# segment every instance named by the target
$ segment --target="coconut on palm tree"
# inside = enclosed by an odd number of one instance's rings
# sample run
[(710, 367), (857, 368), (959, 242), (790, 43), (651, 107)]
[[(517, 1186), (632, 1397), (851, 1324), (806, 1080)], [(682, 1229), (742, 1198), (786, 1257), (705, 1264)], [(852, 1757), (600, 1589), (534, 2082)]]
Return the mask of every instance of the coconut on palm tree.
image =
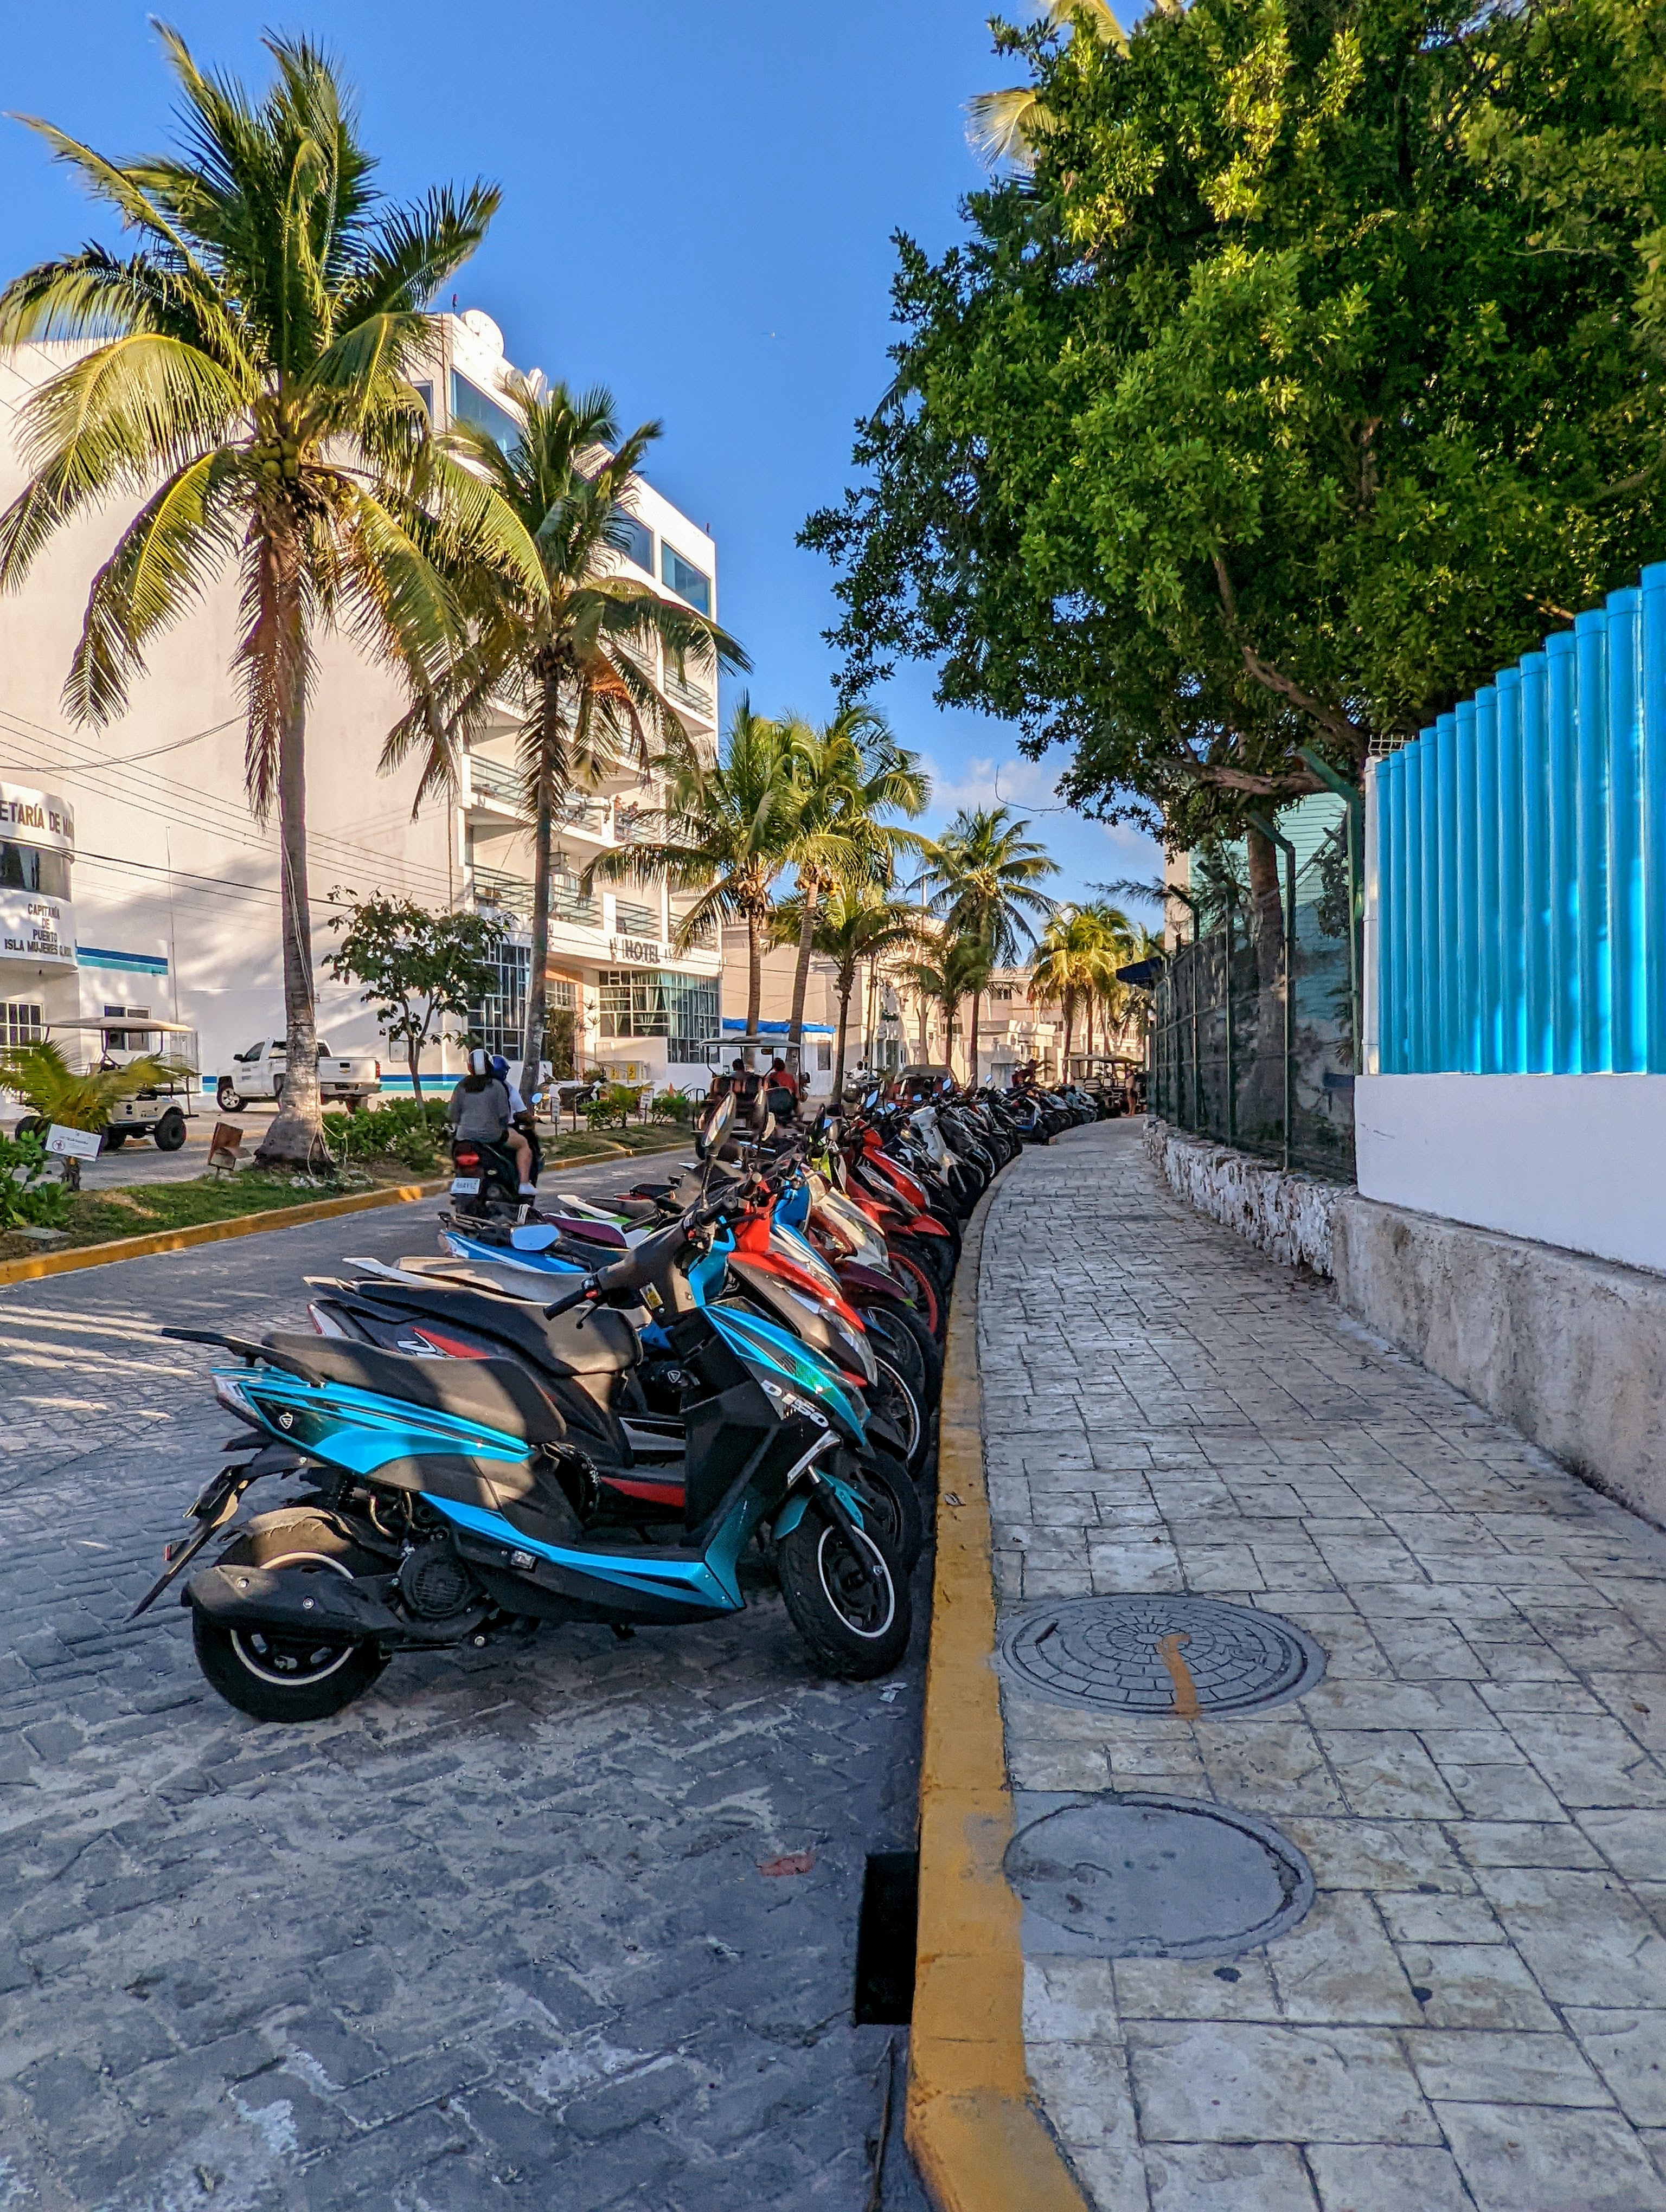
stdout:
[(644, 810), (632, 845), (599, 855), (588, 874), (617, 880), (628, 874), (667, 884), (672, 893), (699, 894), (673, 927), (672, 944), (680, 951), (727, 920), (745, 922), (748, 934), (747, 1035), (757, 1036), (761, 1009), (763, 961), (771, 927), (775, 887), (788, 862), (799, 805), (790, 732), (782, 723), (755, 714), (743, 694), (731, 717), (716, 762), (708, 761), (691, 744), (676, 743), (654, 763), (665, 785), (662, 805)]
[[(1043, 847), (1027, 837), (1030, 823), (1016, 819), (1006, 805), (960, 811), (939, 841), (922, 847), (927, 862), (917, 885), (926, 890), (947, 932), (967, 938), (982, 949), (985, 975), (994, 967), (1014, 964), (1035, 935), (1031, 919), (1051, 915), (1055, 902), (1037, 887), (1058, 870)], [(975, 987), (970, 1079), (978, 1080), (977, 1043), (983, 982)]]
[(459, 632), (447, 571), (459, 558), (480, 559), (536, 594), (543, 576), (528, 533), (483, 482), (433, 448), (412, 374), (435, 358), (437, 331), (426, 303), (483, 236), (499, 194), (483, 184), (397, 207), (381, 203), (348, 93), (330, 62), (306, 40), (269, 39), (275, 79), (258, 99), (230, 76), (204, 74), (176, 33), (161, 33), (179, 86), (184, 130), (179, 153), (111, 161), (43, 121), (30, 125), (137, 240), (131, 254), (95, 244), (31, 268), (0, 294), (0, 348), (59, 339), (82, 342), (74, 358), (37, 387), (21, 411), (19, 432), (34, 473), (0, 522), (0, 587), (15, 588), (58, 532), (112, 501), (141, 501), (94, 582), (64, 695), (73, 720), (97, 725), (122, 714), (152, 641), (190, 611), (228, 567), (238, 575), (240, 632), (233, 662), (246, 705), (246, 787), (258, 820), (278, 814), (280, 919), (288, 1056), (282, 1104), (256, 1158), (306, 1163), (321, 1144), (307, 850), (305, 729), (319, 635), (333, 626), (420, 688), (443, 665)]
[(515, 729), (523, 811), (533, 824), (533, 908), (520, 1090), (529, 1098), (537, 1085), (544, 1036), (554, 819), (577, 789), (596, 789), (634, 756), (640, 764), (689, 733), (659, 680), (660, 653), (680, 677), (687, 662), (734, 670), (751, 665), (740, 647), (707, 617), (619, 571), (638, 467), (660, 427), (648, 422), (620, 438), (611, 396), (600, 388), (576, 397), (561, 382), (541, 391), (516, 376), (506, 392), (506, 410), (519, 434), (501, 445), (480, 426), (459, 422), (441, 443), (487, 483), (536, 546), (540, 572), (532, 585), (502, 567), (476, 566), (464, 586), (470, 621), (467, 644), (430, 693), (420, 698), (388, 738), (383, 765), (394, 767), (416, 745), (426, 753), (421, 790), (456, 781), (459, 743), (510, 720)]
[(797, 878), (797, 911), (800, 923), (788, 1039), (802, 1051), (803, 1016), (816, 921), (821, 899), (835, 884), (889, 882), (897, 857), (906, 848), (922, 849), (921, 839), (884, 817), (893, 811), (916, 817), (927, 804), (930, 787), (915, 756), (897, 744), (882, 716), (860, 702), (848, 707), (818, 729), (795, 720), (789, 725), (796, 802), (789, 851)]
[[(846, 1064), (850, 1005), (863, 964), (870, 967), (920, 943), (925, 933), (918, 909), (897, 901), (879, 884), (835, 880), (815, 914), (812, 950), (834, 963), (838, 1009), (832, 1091), (836, 1098), (842, 1093)], [(775, 915), (775, 933), (779, 944), (798, 945), (801, 941), (804, 902), (800, 893), (780, 902)]]

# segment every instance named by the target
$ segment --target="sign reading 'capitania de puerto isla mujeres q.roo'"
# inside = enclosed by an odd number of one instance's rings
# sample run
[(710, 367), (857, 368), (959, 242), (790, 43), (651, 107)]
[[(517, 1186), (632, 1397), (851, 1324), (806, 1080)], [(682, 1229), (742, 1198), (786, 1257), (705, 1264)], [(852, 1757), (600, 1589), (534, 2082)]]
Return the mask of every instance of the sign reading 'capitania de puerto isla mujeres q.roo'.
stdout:
[(0, 962), (20, 962), (38, 967), (76, 964), (75, 935), (70, 896), (70, 866), (74, 848), (74, 818), (72, 808), (58, 795), (0, 780)]

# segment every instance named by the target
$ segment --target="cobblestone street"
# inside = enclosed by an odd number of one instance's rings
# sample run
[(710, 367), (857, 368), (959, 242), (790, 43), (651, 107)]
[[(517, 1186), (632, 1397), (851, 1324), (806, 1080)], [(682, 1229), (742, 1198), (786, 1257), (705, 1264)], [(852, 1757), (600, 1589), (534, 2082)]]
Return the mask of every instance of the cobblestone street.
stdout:
[[(1054, 2127), (1103, 2212), (1651, 2212), (1666, 2197), (1666, 1540), (1341, 1316), (1326, 1288), (1271, 1261), (1171, 1196), (1147, 1163), (1139, 1122), (1076, 1131), (1016, 1166), (993, 1198), (982, 1246), (980, 1333), (986, 1447), (1003, 1630), (1027, 1619), (1031, 1653), (1045, 1646), (1054, 1607), (1094, 1594), (1191, 1593), (1279, 1615), (1322, 1648), (1323, 1680), (1255, 1715), (1209, 1717), (1210, 1680), (1182, 1668), (1185, 1634), (1164, 1636), (1130, 1711), (1114, 1714), (1042, 1695), (1006, 1666), (1003, 1690), (1017, 1827), (1061, 1805), (1103, 1808), (1106, 1793), (1143, 1793), (1254, 1815), (1305, 1856), (1316, 1890), (1300, 1923), (1259, 1947), (1194, 1958), (1100, 1955), (1026, 1911), (1026, 2034), (1031, 2073)], [(1183, 1905), (1184, 1855), (1169, 1870)]]
[[(526, 1646), (394, 1661), (375, 1691), (340, 1718), (290, 1732), (245, 1721), (207, 1688), (177, 1606), (125, 1625), (228, 1426), (202, 1381), (211, 1355), (159, 1337), (167, 1323), (261, 1330), (302, 1321), (301, 1279), (355, 1255), (432, 1250), (433, 1206), (391, 1210), (0, 1291), (0, 2207), (264, 2212), (264, 2208), (632, 2207), (650, 2212), (866, 2204), (888, 2029), (851, 2026), (855, 1936), (866, 1852), (913, 1844), (923, 1620), (908, 1666), (885, 1684), (835, 1685), (813, 1678), (777, 1597), (765, 1593), (734, 1623), (618, 1644), (605, 1628), (549, 1631)], [(916, 2212), (923, 2202), (893, 2140), (884, 2203)], [(567, 1170), (561, 1184), (597, 1196), (637, 1170)], [(805, 1852), (808, 1872), (766, 1875), (770, 1861)]]

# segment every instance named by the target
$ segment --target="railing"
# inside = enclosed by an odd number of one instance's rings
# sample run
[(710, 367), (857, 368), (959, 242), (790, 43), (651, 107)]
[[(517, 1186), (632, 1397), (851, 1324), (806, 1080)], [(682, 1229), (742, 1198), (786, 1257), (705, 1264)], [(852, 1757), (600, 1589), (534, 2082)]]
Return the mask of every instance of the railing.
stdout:
[(638, 937), (657, 939), (660, 934), (660, 916), (657, 910), (648, 906), (616, 898), (614, 904), (616, 927), (620, 933)]
[(611, 809), (609, 801), (570, 796), (556, 811), (555, 818), (562, 827), (572, 827), (598, 836), (605, 836), (608, 833)]
[[(534, 887), (531, 880), (503, 872), (477, 866), (474, 870), (474, 896), (476, 907), (488, 912), (504, 912), (522, 919), (530, 919), (532, 911)], [(575, 889), (577, 878), (552, 881), (550, 908), (550, 920), (579, 927), (599, 927), (602, 920), (599, 900), (582, 896)]]
[(1347, 836), (1335, 833), (1298, 876), (1289, 860), (1278, 918), (1269, 917), (1265, 935), (1245, 910), (1228, 911), (1220, 927), (1169, 955), (1155, 990), (1151, 1109), (1176, 1125), (1335, 1180), (1350, 1181), (1354, 1172), (1353, 978)]
[(1639, 587), (1618, 591), (1402, 747), (1372, 766), (1378, 1066), (1383, 1073), (1438, 1072), (1564, 1073), (1666, 1072), (1666, 562), (1643, 569)]
[(667, 667), (663, 689), (672, 700), (709, 720), (714, 712), (714, 696), (709, 689), (677, 674), (674, 668)]
[(471, 754), (469, 764), (469, 779), (471, 796), (488, 799), (519, 811), (522, 794), (522, 779), (514, 768)]

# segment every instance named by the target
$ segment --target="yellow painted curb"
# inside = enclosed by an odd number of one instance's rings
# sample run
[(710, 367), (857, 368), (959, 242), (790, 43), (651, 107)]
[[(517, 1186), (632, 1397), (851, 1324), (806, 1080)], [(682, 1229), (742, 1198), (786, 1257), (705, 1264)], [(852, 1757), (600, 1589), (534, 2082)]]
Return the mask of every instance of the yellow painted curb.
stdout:
[(979, 1268), (987, 1198), (968, 1227), (952, 1301), (939, 1426), (935, 1576), (921, 1759), (919, 1916), (906, 2124), (907, 2143), (938, 2212), (1091, 2212), (1031, 2098), (1025, 2057), (1020, 1908), (1001, 1871), (1012, 1827), (1002, 1717), (993, 1661), (995, 1637), (991, 1524), (985, 1479), (976, 1338)]
[(284, 1208), (275, 1208), (136, 1237), (0, 1263), (0, 1287), (73, 1271), (186, 1249), (268, 1231), (290, 1227), (397, 1203), (410, 1202), (447, 1189), (443, 1182), (394, 1187)]

